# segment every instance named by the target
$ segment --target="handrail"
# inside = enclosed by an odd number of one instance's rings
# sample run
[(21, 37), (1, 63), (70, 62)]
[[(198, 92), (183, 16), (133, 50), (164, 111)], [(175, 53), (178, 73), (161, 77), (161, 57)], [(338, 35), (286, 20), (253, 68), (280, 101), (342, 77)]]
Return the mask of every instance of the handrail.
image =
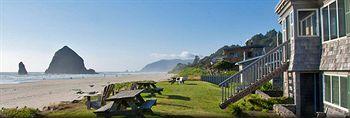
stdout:
[(275, 48), (271, 50), (267, 53), (265, 54), (261, 57), (250, 64), (235, 74), (231, 76), (227, 79), (220, 83), (219, 86), (222, 86), (228, 81), (236, 76), (238, 76), (248, 69), (252, 66), (254, 65), (263, 59), (276, 51), (282, 47), (288, 44), (289, 42), (289, 40), (287, 40), (287, 41), (283, 43)]
[[(219, 84), (222, 90), (222, 102), (223, 104), (227, 104), (228, 100), (236, 95), (243, 97), (239, 95), (244, 95), (248, 88), (250, 91), (249, 87), (256, 86), (261, 86), (263, 81), (259, 81), (264, 77), (268, 77), (267, 79), (272, 79), (271, 74), (277, 71), (279, 71), (287, 66), (287, 60), (289, 56), (289, 41), (287, 41), (271, 50), (267, 53), (259, 58), (237, 73), (229, 77), (223, 81)], [(262, 80), (266, 81), (266, 78)], [(243, 94), (238, 94), (241, 93)]]

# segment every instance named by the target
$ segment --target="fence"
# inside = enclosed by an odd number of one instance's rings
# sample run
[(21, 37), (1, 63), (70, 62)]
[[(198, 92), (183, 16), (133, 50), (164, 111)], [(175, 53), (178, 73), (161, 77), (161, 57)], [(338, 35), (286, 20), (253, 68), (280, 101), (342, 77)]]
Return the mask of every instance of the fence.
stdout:
[(203, 81), (211, 83), (218, 85), (225, 80), (231, 76), (220, 76), (210, 75), (208, 76), (201, 76), (201, 81)]

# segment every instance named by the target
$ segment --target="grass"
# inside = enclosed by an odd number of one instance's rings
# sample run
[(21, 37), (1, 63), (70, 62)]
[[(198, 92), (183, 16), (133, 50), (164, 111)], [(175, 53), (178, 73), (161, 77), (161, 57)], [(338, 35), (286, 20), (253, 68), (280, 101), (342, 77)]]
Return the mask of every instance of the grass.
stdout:
[(221, 94), (221, 89), (216, 86), (212, 84), (199, 81), (186, 81), (184, 85), (180, 85), (176, 84), (171, 85), (166, 82), (161, 82), (157, 85), (165, 88), (162, 95), (156, 95), (157, 101), (157, 106), (153, 107), (154, 112), (162, 115), (163, 116), (177, 116), (200, 117), (233, 117), (229, 111), (220, 109), (218, 105), (220, 100)]
[(30, 108), (18, 108), (20, 109), (15, 108), (11, 108), (9, 109), (1, 109), (0, 112), (0, 118), (4, 117), (15, 118), (28, 118), (39, 117), (42, 115), (40, 115), (38, 110)]
[(47, 112), (43, 112), (42, 114), (44, 117), (51, 118), (96, 118), (95, 114), (92, 112), (95, 110), (90, 110), (86, 109), (86, 106), (82, 102), (80, 103), (70, 104), (69, 107), (62, 110), (59, 110)]
[[(167, 82), (161, 82), (157, 83), (157, 87), (163, 87), (164, 89), (162, 95), (156, 94), (156, 96), (151, 96), (146, 93), (141, 95), (146, 99), (157, 98), (157, 105), (151, 108), (155, 114), (146, 114), (146, 117), (158, 118), (159, 117), (232, 117), (231, 112), (227, 110), (223, 110), (218, 107), (221, 95), (220, 92), (222, 90), (215, 85), (209, 83), (198, 81), (187, 81), (182, 85), (175, 84), (171, 85)], [(52, 118), (65, 117), (65, 118), (82, 117), (92, 118), (96, 117), (92, 110), (87, 110), (82, 101), (81, 103), (77, 103), (68, 108), (63, 110), (53, 111), (42, 113), (46, 117)]]
[[(143, 98), (148, 99), (157, 98), (157, 105), (151, 108), (155, 114), (146, 114), (145, 116), (150, 118), (171, 117), (230, 117), (234, 117), (232, 113), (233, 108), (228, 108), (225, 110), (220, 109), (218, 106), (221, 98), (221, 89), (216, 85), (200, 81), (187, 81), (182, 85), (175, 84), (171, 85), (167, 82), (161, 82), (157, 83), (158, 88), (159, 86), (164, 88), (162, 95), (156, 94), (156, 96), (152, 96), (146, 93), (142, 94)], [(49, 111), (45, 111), (40, 113), (42, 117), (51, 118), (62, 118), (60, 117), (69, 118), (73, 118), (77, 117), (82, 118), (95, 118), (94, 110), (87, 110), (83, 100), (82, 102), (69, 104), (61, 105), (59, 110)], [(246, 113), (245, 117), (269, 117), (268, 113), (261, 112), (257, 112), (244, 111), (245, 109), (242, 111)], [(125, 84), (123, 85), (129, 85)]]

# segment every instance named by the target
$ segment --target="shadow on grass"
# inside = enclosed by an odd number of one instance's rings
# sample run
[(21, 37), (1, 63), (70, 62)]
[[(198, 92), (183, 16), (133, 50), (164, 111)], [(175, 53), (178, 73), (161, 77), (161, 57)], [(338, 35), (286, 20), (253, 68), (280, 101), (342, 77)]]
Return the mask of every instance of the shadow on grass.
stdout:
[(146, 98), (152, 98), (156, 97), (156, 94), (148, 94), (142, 97)]
[[(160, 112), (154, 112), (152, 113), (146, 113), (145, 116), (148, 117), (152, 117), (153, 118), (153, 117), (168, 118), (196, 118), (194, 116), (186, 115), (173, 115)], [(200, 117), (199, 115), (198, 117)]]
[(180, 107), (187, 108), (191, 108), (193, 107), (183, 105), (175, 104), (168, 103), (164, 103), (160, 102), (162, 103), (157, 103), (157, 105), (171, 106)]
[(198, 85), (194, 83), (188, 83), (186, 84), (185, 82), (185, 85)]
[(177, 95), (167, 95), (167, 99), (174, 99), (181, 100), (190, 101), (191, 99), (191, 98), (183, 96)]

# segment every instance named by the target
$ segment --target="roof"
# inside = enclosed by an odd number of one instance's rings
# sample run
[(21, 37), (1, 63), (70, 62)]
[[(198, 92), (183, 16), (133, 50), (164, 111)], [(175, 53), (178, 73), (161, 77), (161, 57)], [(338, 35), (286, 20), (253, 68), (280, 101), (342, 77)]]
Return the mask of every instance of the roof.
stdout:
[(228, 48), (222, 50), (227, 51), (238, 50), (242, 49), (240, 50), (249, 49), (256, 49), (268, 47), (269, 46), (259, 45), (254, 45), (250, 46), (244, 46), (240, 47)]
[(289, 0), (280, 0), (276, 6), (275, 7), (275, 12), (277, 13), (281, 12), (281, 11), (288, 1), (291, 1)]

